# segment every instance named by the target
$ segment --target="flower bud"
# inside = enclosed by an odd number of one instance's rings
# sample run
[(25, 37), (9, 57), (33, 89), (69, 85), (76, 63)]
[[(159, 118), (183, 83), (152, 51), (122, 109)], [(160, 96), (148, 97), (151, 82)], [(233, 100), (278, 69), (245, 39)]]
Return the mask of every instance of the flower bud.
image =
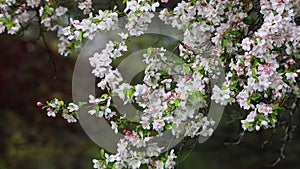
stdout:
[(26, 4), (24, 3), (20, 5), (21, 8), (25, 8), (26, 6)]
[(42, 102), (38, 102), (35, 104), (39, 107), (43, 106), (43, 103)]

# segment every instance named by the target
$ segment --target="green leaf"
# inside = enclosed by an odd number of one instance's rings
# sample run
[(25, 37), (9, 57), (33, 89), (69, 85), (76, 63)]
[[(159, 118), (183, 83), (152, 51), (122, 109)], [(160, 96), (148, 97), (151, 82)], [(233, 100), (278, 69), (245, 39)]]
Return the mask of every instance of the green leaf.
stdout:
[(137, 154), (138, 156), (143, 157), (143, 153), (139, 151)]
[(249, 99), (245, 102), (249, 105), (251, 103), (251, 99)]
[(250, 123), (245, 123), (245, 128), (248, 129), (250, 125)]
[(257, 93), (250, 98), (254, 101), (260, 98), (262, 96), (258, 93)]
[(225, 90), (229, 88), (228, 87), (224, 85), (223, 84), (221, 90)]
[(6, 26), (8, 30), (9, 29), (14, 26), (12, 25), (14, 24), (9, 23), (8, 23), (4, 26)]
[(279, 104), (280, 103), (275, 103), (277, 104), (273, 105), (272, 109), (275, 110), (281, 109), (281, 108)]
[(244, 20), (244, 23), (249, 25), (249, 23), (250, 25), (253, 19), (251, 16), (247, 16)]
[(78, 112), (73, 112), (73, 116), (78, 119), (79, 119), (79, 117)]
[(115, 169), (117, 169), (117, 163), (114, 163), (112, 168)]
[(199, 66), (198, 69), (198, 71), (200, 71), (204, 69), (204, 67), (203, 66)]
[(267, 121), (267, 118), (266, 117), (262, 115), (260, 118), (261, 121)]
[(221, 42), (221, 47), (224, 48), (225, 48), (227, 43), (226, 39), (222, 39)]
[(103, 95), (102, 93), (101, 98), (105, 98), (110, 95), (106, 93), (104, 94)]
[(195, 99), (195, 94), (194, 93), (190, 93), (190, 100), (192, 103)]
[(80, 32), (78, 35), (78, 40), (81, 41), (82, 41), (83, 37), (83, 32)]
[(100, 152), (100, 157), (102, 158), (106, 157), (103, 155), (105, 154), (105, 150), (103, 149), (101, 149)]
[(97, 111), (95, 112), (99, 112), (100, 108), (99, 106), (95, 106), (94, 109)]
[(241, 34), (239, 30), (230, 30), (230, 32), (229, 30), (230, 34), (235, 35), (240, 35)]
[(277, 118), (278, 113), (276, 109), (271, 115), (271, 119), (272, 119), (276, 120)]
[(87, 104), (87, 102), (80, 102), (78, 103), (79, 107), (80, 107)]
[(236, 86), (231, 85), (229, 86), (230, 90), (236, 90), (237, 89)]
[(114, 41), (114, 47), (118, 47), (119, 46), (119, 42), (118, 41)]
[(190, 68), (189, 64), (185, 64), (184, 67), (184, 71), (185, 73), (189, 73), (190, 72)]
[(107, 168), (113, 168), (114, 163), (110, 162), (107, 164)]
[(205, 73), (205, 71), (203, 66), (199, 66), (201, 67), (198, 67), (198, 71), (202, 74), (204, 75)]
[(168, 130), (172, 127), (171, 124), (167, 123), (166, 125), (165, 123), (165, 129)]
[(253, 63), (256, 68), (259, 64), (259, 60), (255, 57), (254, 58), (254, 62)]
[(176, 99), (174, 102), (174, 103), (176, 107), (180, 104), (180, 100)]
[(64, 102), (62, 101), (60, 101), (59, 104), (60, 106), (64, 106)]
[(204, 98), (204, 94), (202, 92), (198, 91), (197, 94), (199, 98)]
[(48, 4), (47, 6), (46, 4), (44, 8), (45, 10), (46, 12), (49, 8)]
[(134, 91), (134, 90), (135, 89), (131, 88), (127, 90), (126, 93), (126, 94), (128, 98), (132, 98)]
[(110, 107), (111, 107), (115, 108), (116, 106), (117, 105), (113, 102), (111, 102)]
[(253, 78), (257, 77), (257, 74), (255, 69), (252, 69), (252, 77), (255, 77)]
[(151, 54), (152, 54), (153, 48), (154, 47), (148, 47), (147, 51), (148, 55)]
[(74, 48), (73, 43), (68, 43), (67, 45), (66, 43), (66, 48), (71, 49), (73, 49)]
[(271, 89), (269, 88), (264, 92), (268, 95), (272, 94), (271, 93)]
[(62, 117), (66, 114), (68, 113), (68, 109), (63, 109), (62, 113)]

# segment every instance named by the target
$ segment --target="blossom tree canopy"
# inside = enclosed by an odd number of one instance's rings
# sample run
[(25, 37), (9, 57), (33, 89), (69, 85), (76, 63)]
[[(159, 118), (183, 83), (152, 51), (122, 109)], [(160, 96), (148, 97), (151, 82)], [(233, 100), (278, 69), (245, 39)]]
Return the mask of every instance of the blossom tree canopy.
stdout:
[[(58, 53), (65, 56), (82, 48), (85, 41), (94, 39), (97, 34), (115, 30), (119, 27), (119, 17), (126, 17), (125, 31), (118, 33), (120, 41), (109, 41), (104, 49), (95, 53), (89, 59), (90, 64), (93, 69), (91, 73), (101, 81), (96, 85), (105, 92), (100, 96), (89, 95), (89, 102), (68, 103), (55, 99), (45, 103), (38, 102), (37, 105), (47, 110), (47, 115), (55, 117), (59, 112), (69, 123), (78, 121), (78, 112), (84, 105), (92, 105), (88, 113), (99, 118), (104, 118), (111, 126), (115, 133), (123, 133), (124, 137), (118, 141), (116, 153), (109, 153), (102, 150), (100, 159), (93, 159), (94, 168), (139, 168), (144, 165), (150, 168), (175, 168), (176, 155), (173, 149), (164, 153), (164, 148), (152, 142), (155, 137), (163, 135), (165, 131), (169, 131), (176, 137), (208, 137), (213, 134), (215, 123), (214, 119), (207, 117), (208, 108), (212, 101), (224, 106), (237, 103), (243, 111), (245, 118), (240, 122), (244, 131), (257, 131), (264, 129), (276, 127), (280, 111), (290, 99), (295, 100), (288, 106), (292, 109), (300, 105), (296, 98), (300, 98), (300, 27), (299, 23), (300, 13), (300, 0), (188, 0), (184, 1), (162, 0), (146, 0), (110, 1), (107, 9), (101, 8), (98, 1), (85, 0), (67, 1), (45, 0), (0, 0), (0, 33), (13, 34), (23, 34), (31, 25), (39, 25), (41, 34), (45, 32), (56, 32), (59, 40)], [(165, 47), (149, 47), (143, 58), (147, 66), (144, 72), (143, 84), (134, 85), (125, 81), (118, 69), (113, 66), (113, 62), (124, 55), (127, 50), (130, 38), (142, 36), (147, 30), (157, 12), (160, 20), (166, 24), (181, 31), (183, 36), (175, 48), (183, 64), (177, 66), (168, 58)], [(115, 105), (112, 100), (117, 95), (125, 104), (134, 103), (143, 111), (137, 122), (127, 118), (115, 109)], [(221, 73), (220, 67), (225, 70), (225, 81), (221, 84), (216, 84), (211, 87), (211, 79), (217, 78)], [(210, 46), (211, 50), (207, 57), (207, 49), (202, 46)], [(176, 76), (170, 72), (176, 72)]]

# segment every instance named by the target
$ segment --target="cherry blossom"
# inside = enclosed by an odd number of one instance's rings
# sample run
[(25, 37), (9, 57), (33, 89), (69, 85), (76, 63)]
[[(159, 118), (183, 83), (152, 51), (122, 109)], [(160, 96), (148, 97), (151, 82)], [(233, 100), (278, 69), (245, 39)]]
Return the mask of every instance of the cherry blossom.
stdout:
[[(48, 1), (32, 0), (27, 0), (21, 3), (14, 0), (0, 1), (0, 33), (15, 34), (22, 33), (24, 27), (36, 21), (45, 31), (55, 31), (59, 40), (58, 51), (61, 55), (67, 56), (74, 51), (80, 50), (84, 41), (94, 39), (97, 33), (104, 33), (118, 28), (118, 17), (125, 16), (126, 20), (124, 32), (118, 32), (121, 40), (108, 42), (103, 50), (95, 52), (89, 59), (93, 75), (100, 79), (97, 87), (108, 92), (98, 96), (88, 95), (90, 108), (87, 113), (93, 116), (107, 120), (115, 133), (123, 132), (124, 138), (120, 139), (117, 145), (117, 152), (113, 154), (106, 153), (103, 149), (100, 159), (93, 159), (94, 168), (139, 168), (145, 164), (150, 168), (175, 168), (175, 161), (176, 157), (174, 149), (162, 155), (163, 148), (152, 142), (153, 138), (161, 136), (166, 131), (170, 131), (174, 137), (208, 137), (212, 135), (216, 124), (214, 119), (208, 119), (206, 110), (211, 101), (224, 106), (231, 104), (236, 102), (242, 109), (245, 117), (241, 121), (241, 127), (246, 131), (258, 131), (264, 129), (276, 127), (278, 113), (287, 96), (294, 95), (300, 99), (299, 75), (300, 71), (299, 63), (300, 55), (300, 27), (294, 19), (300, 14), (299, 0), (262, 0), (258, 1), (218, 0), (181, 1), (172, 9), (162, 9), (161, 3), (168, 3), (168, 0), (163, 0), (159, 2), (150, 0), (126, 0), (124, 11), (120, 11), (116, 8), (109, 10), (94, 10), (92, 0), (77, 1), (77, 6), (83, 13), (84, 17), (67, 16), (69, 10), (61, 4), (53, 4)], [(147, 66), (144, 72), (143, 84), (132, 85), (124, 80), (120, 71), (113, 66), (114, 61), (122, 57), (128, 49), (127, 45), (132, 37), (141, 36), (147, 31), (155, 16), (159, 11), (159, 19), (182, 32), (183, 37), (177, 46), (179, 57), (183, 62), (177, 65), (168, 58), (164, 47), (151, 47), (142, 55)], [(83, 102), (66, 104), (56, 98), (45, 103), (38, 102), (37, 106), (41, 107), (46, 110), (48, 116), (55, 117), (60, 111), (63, 117), (70, 123), (78, 121), (78, 110), (87, 103)], [(133, 121), (115, 110), (112, 97), (119, 97), (125, 104), (134, 103), (141, 108), (139, 120)], [(211, 79), (217, 79), (221, 73), (221, 69), (225, 69), (225, 81), (219, 84), (211, 84)], [(126, 129), (129, 124), (133, 129)], [(253, 10), (258, 12), (253, 16)]]

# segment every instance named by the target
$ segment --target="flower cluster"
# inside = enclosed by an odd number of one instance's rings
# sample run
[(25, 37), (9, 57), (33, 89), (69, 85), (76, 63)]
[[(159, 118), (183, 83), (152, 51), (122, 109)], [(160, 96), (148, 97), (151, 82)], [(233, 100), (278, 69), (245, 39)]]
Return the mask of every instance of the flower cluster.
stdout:
[(172, 150), (168, 153), (162, 154), (161, 152), (163, 148), (161, 148), (155, 144), (149, 144), (144, 152), (138, 152), (131, 150), (132, 146), (141, 147), (145, 147), (146, 143), (147, 142), (152, 139), (148, 137), (144, 138), (140, 138), (142, 134), (140, 135), (136, 133), (131, 133), (128, 131), (124, 131), (125, 138), (120, 140), (117, 145), (117, 154), (110, 155), (101, 150), (101, 159), (93, 159), (94, 168), (98, 169), (113, 168), (131, 168), (136, 169), (140, 168), (143, 164), (147, 164), (149, 168), (175, 168), (175, 162), (174, 160), (178, 157), (174, 154), (174, 150)]
[[(94, 168), (139, 168), (145, 164), (149, 168), (174, 168), (176, 156), (173, 150), (164, 154), (165, 148), (155, 143), (154, 139), (161, 136), (168, 130), (176, 137), (187, 137), (212, 136), (214, 124), (214, 119), (207, 119), (207, 109), (211, 101), (225, 106), (236, 102), (245, 113), (245, 119), (241, 120), (242, 128), (248, 131), (258, 130), (276, 127), (277, 117), (285, 99), (292, 94), (296, 97), (300, 97), (300, 27), (294, 19), (300, 15), (300, 7), (299, 0), (201, 0), (190, 0), (179, 2), (174, 9), (162, 9), (159, 2), (151, 0), (127, 0), (123, 11), (114, 10), (98, 11), (94, 14), (92, 1), (88, 0), (78, 2), (78, 8), (83, 11), (85, 18), (79, 20), (71, 18), (68, 25), (58, 20), (67, 14), (67, 9), (58, 5), (52, 6), (48, 1), (30, 0), (19, 2), (12, 0), (0, 1), (0, 33), (17, 34), (25, 25), (38, 16), (40, 24), (49, 31), (57, 31), (59, 39), (59, 54), (66, 55), (76, 49), (80, 49), (84, 39), (93, 39), (97, 32), (103, 32), (116, 29), (118, 25), (118, 17), (124, 14), (126, 18), (125, 31), (120, 33), (121, 41), (109, 41), (104, 49), (95, 53), (89, 60), (92, 67), (92, 74), (101, 80), (97, 85), (101, 89), (108, 92), (98, 97), (90, 95), (89, 102), (92, 106), (88, 113), (107, 120), (111, 125), (112, 130), (116, 133), (123, 131), (124, 137), (118, 143), (117, 154), (109, 154), (102, 151), (100, 159), (93, 159)], [(148, 28), (155, 16), (155, 12), (159, 12), (159, 18), (165, 23), (183, 32), (183, 39), (177, 46), (180, 62), (176, 62), (174, 57), (169, 57), (164, 47), (155, 48), (150, 47), (143, 57), (147, 66), (144, 73), (143, 84), (133, 85), (124, 81), (121, 73), (113, 65), (114, 61), (123, 56), (123, 52), (127, 51), (130, 38), (134, 36), (141, 36)], [(63, 117), (70, 122), (77, 122), (77, 111), (84, 103), (77, 105), (73, 103), (66, 105), (61, 101), (54, 99), (44, 106), (39, 101), (38, 106), (43, 106), (49, 116), (55, 117), (58, 112), (62, 111)], [(133, 103), (140, 107), (140, 115), (137, 120), (128, 119), (125, 112), (117, 112), (112, 101), (112, 97), (118, 97), (123, 100), (124, 104)], [(220, 84), (211, 84), (210, 80), (219, 78), (222, 73), (221, 69), (225, 69), (225, 81)], [(160, 3), (168, 3), (168, 0), (164, 0)]]
[(68, 10), (68, 9), (61, 6), (55, 9), (54, 8), (47, 5), (40, 7), (39, 12), (40, 18), (41, 16), (41, 24), (49, 31), (54, 31), (62, 29), (62, 27), (60, 23), (59, 22), (60, 18), (61, 18), (65, 15)]
[(81, 47), (81, 43), (84, 38), (87, 38), (91, 40), (93, 39), (97, 32), (104, 32), (109, 30), (113, 30), (117, 27), (118, 23), (118, 16), (116, 12), (112, 12), (99, 10), (97, 15), (94, 16), (91, 12), (88, 19), (83, 19), (82, 21), (70, 19), (70, 25), (61, 29), (58, 31), (58, 35), (60, 42), (58, 46), (59, 48), (59, 53), (66, 56), (73, 50)]
[[(297, 1), (277, 1), (261, 1), (257, 4), (253, 2), (241, 1), (210, 1), (184, 2), (180, 3), (173, 11), (163, 10), (160, 16), (166, 23), (184, 31), (184, 43), (197, 52), (200, 45), (198, 43), (207, 38), (211, 39), (214, 46), (213, 54), (220, 60), (223, 65), (229, 66), (230, 70), (226, 74), (226, 80), (221, 89), (216, 86), (213, 89), (213, 94), (211, 99), (223, 105), (237, 101), (242, 108), (250, 112), (246, 120), (242, 120), (243, 128), (250, 131), (254, 128), (258, 130), (262, 127), (267, 128), (275, 125), (278, 107), (277, 103), (283, 101), (287, 94), (292, 92), (298, 86), (296, 78), (299, 76), (300, 71), (296, 64), (296, 60), (299, 60), (299, 26), (295, 23), (293, 19), (297, 14), (295, 11), (299, 10), (299, 3), (297, 6)], [(253, 5), (261, 6), (258, 15), (262, 20), (260, 27), (256, 30), (251, 30), (251, 23), (255, 18), (248, 11), (257, 7)], [(262, 105), (268, 105), (268, 109), (258, 109)], [(193, 25), (197, 25), (196, 31)]]
[[(236, 97), (237, 101), (242, 108), (250, 112), (246, 119), (241, 121), (245, 130), (253, 131), (253, 129), (260, 130), (261, 127), (265, 128), (274, 127), (277, 120), (277, 116), (280, 102), (284, 100), (288, 93), (291, 93), (298, 86), (296, 78), (298, 77), (300, 72), (299, 65), (296, 64), (296, 60), (299, 60), (299, 39), (300, 27), (295, 23), (293, 19), (297, 13), (293, 12), (299, 7), (294, 1), (260, 1), (260, 14), (264, 21), (256, 31), (252, 32), (252, 36), (243, 37), (241, 43), (236, 45), (238, 47), (230, 53), (234, 54), (229, 63), (230, 71), (227, 75), (227, 81), (225, 85), (236, 93)], [(247, 19), (253, 19), (250, 15)], [(235, 86), (240, 86), (238, 90)]]
[(83, 10), (83, 14), (89, 14), (91, 11), (92, 5), (92, 1), (90, 0), (85, 0), (85, 1), (78, 3), (78, 8), (81, 10)]
[[(108, 90), (112, 96), (117, 96), (123, 100), (125, 104), (129, 102), (134, 102), (142, 108), (141, 116), (137, 122), (126, 118), (126, 114), (121, 116), (108, 107), (111, 105), (111, 97), (105, 94), (98, 98), (90, 95), (90, 103), (95, 105), (88, 113), (110, 120), (114, 116), (119, 116), (119, 120), (115, 121), (110, 121), (112, 129), (117, 133), (122, 130), (125, 135), (124, 139), (120, 140), (117, 153), (111, 155), (105, 154), (102, 160), (93, 160), (95, 168), (110, 168), (116, 166), (119, 168), (139, 168), (141, 165), (146, 164), (154, 168), (173, 168), (175, 164), (173, 151), (166, 158), (162, 158), (161, 151), (165, 147), (161, 147), (151, 140), (164, 134), (165, 131), (171, 130), (172, 134), (177, 137), (184, 136), (194, 137), (201, 136), (211, 136), (213, 131), (214, 121), (205, 117), (203, 113), (199, 113), (198, 110), (207, 106), (205, 98), (206, 92), (206, 87), (209, 81), (206, 75), (202, 75), (198, 70), (199, 66), (189, 67), (189, 65), (184, 65), (190, 69), (188, 72), (185, 67), (177, 67), (175, 72), (172, 67), (167, 66), (172, 63), (172, 58), (167, 58), (164, 48), (149, 48), (147, 53), (144, 54), (144, 62), (148, 65), (145, 70), (144, 84), (131, 85), (123, 80), (122, 76), (111, 64), (113, 60), (121, 56), (121, 51), (126, 51), (127, 48), (124, 42), (114, 43), (110, 41), (100, 54), (96, 53), (90, 58), (90, 62), (94, 70), (92, 71), (96, 77), (102, 78), (97, 87)], [(171, 83), (176, 80), (176, 87), (172, 88)], [(126, 129), (127, 126), (131, 126), (131, 130)], [(175, 74), (168, 78), (169, 74)], [(158, 157), (162, 159), (157, 160)]]
[(63, 118), (67, 120), (70, 123), (78, 122), (76, 121), (79, 119), (78, 115), (78, 111), (80, 107), (86, 104), (85, 102), (80, 102), (78, 105), (73, 103), (66, 104), (62, 101), (61, 101), (56, 98), (52, 100), (48, 102), (48, 100), (45, 105), (43, 103), (39, 102), (37, 102), (37, 106), (42, 107), (42, 109), (46, 109), (48, 117), (56, 117), (57, 112), (61, 112)]
[(41, 2), (40, 0), (31, 0), (21, 1), (7, 0), (5, 1), (0, 1), (0, 33), (7, 31), (8, 34), (16, 34), (27, 29), (28, 26), (34, 22), (37, 21), (46, 28), (47, 31), (56, 31), (62, 28), (62, 24), (63, 24), (62, 20), (66, 13), (68, 9), (59, 5), (55, 7), (50, 5), (50, 3)]
[(130, 35), (135, 36), (139, 36), (144, 33), (142, 32), (147, 29), (149, 23), (151, 23), (151, 20), (154, 16), (155, 15), (151, 12), (155, 12), (157, 7), (159, 6), (159, 3), (157, 2), (152, 4), (145, 0), (135, 1), (137, 0), (130, 0), (128, 1), (125, 9), (124, 12), (128, 12), (127, 16), (128, 18), (128, 22), (125, 27), (129, 32)]

